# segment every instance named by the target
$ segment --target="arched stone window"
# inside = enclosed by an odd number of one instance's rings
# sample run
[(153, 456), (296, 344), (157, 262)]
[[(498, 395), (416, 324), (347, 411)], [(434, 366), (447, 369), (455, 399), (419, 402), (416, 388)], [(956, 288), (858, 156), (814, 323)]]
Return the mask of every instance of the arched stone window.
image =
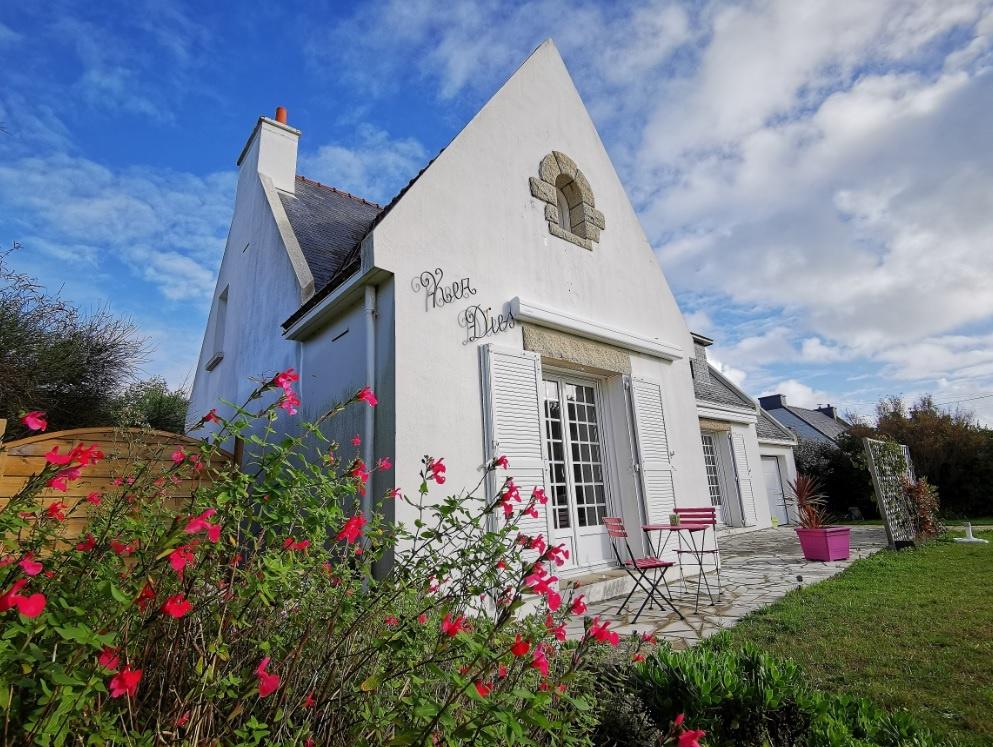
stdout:
[(595, 199), (591, 188), (586, 178), (570, 157), (558, 151), (554, 151), (543, 158), (539, 166), (539, 176), (530, 178), (531, 195), (545, 203), (544, 211), (549, 230), (554, 235), (591, 251), (600, 237), (600, 231), (605, 228), (604, 216), (595, 206)]

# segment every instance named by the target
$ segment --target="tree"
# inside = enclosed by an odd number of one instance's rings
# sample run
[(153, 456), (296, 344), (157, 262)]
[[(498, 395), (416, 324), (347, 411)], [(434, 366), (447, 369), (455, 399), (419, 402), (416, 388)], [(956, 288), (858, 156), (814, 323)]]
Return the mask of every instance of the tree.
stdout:
[(126, 388), (114, 404), (114, 422), (123, 427), (139, 427), (181, 433), (185, 432), (185, 419), (189, 401), (187, 393), (183, 389), (170, 390), (166, 381), (161, 378), (154, 378), (135, 383)]
[(86, 315), (57, 295), (49, 294), (36, 279), (14, 270), (9, 257), (19, 247), (16, 243), (11, 249), (0, 252), (0, 417), (8, 420), (7, 438), (16, 438), (26, 433), (17, 420), (24, 410), (37, 409), (46, 412), (50, 430), (107, 424), (111, 422), (114, 402), (124, 386), (135, 378), (135, 372), (147, 353), (147, 344), (129, 319), (116, 317), (104, 308)]

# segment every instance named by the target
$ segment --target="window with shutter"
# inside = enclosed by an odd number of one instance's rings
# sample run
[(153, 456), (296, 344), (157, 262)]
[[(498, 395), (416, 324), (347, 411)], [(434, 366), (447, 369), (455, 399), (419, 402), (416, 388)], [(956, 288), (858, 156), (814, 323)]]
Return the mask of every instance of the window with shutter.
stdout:
[(746, 526), (754, 526), (757, 522), (757, 513), (751, 475), (751, 470), (748, 459), (744, 438), (741, 434), (736, 433), (732, 435), (732, 445), (738, 486), (742, 507), (742, 511)]
[(657, 382), (633, 378), (630, 383), (631, 399), (637, 444), (637, 468), (640, 474), (646, 514), (649, 523), (667, 523), (675, 505), (675, 493), (668, 435), (666, 428), (661, 385)]

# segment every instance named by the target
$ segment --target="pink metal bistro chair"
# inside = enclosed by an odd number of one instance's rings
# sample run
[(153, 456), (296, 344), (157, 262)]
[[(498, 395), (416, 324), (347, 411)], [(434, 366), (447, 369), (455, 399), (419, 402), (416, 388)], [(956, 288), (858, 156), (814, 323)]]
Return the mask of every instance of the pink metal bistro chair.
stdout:
[(676, 552), (685, 591), (686, 587), (685, 576), (683, 572), (683, 557), (690, 554), (700, 568), (700, 576), (697, 582), (697, 591), (696, 604), (698, 609), (702, 585), (706, 586), (708, 595), (713, 603), (714, 599), (704, 566), (704, 558), (709, 555), (714, 560), (717, 585), (717, 598), (719, 602), (722, 592), (720, 570), (720, 552), (717, 536), (717, 509), (713, 506), (697, 507), (675, 508), (674, 512), (680, 517), (681, 522), (688, 524), (710, 526), (713, 536), (713, 548), (706, 548), (706, 531), (702, 532), (699, 547), (691, 532), (689, 536), (688, 546), (684, 546), (680, 535), (679, 546)]
[[(628, 535), (624, 527), (623, 520), (619, 517), (604, 517), (604, 521), (613, 550), (618, 562), (636, 584), (617, 610), (619, 615), (625, 608), (635, 591), (639, 588), (646, 593), (646, 598), (632, 620), (636, 623), (646, 604), (650, 609), (656, 601), (661, 610), (668, 606), (682, 619), (686, 619), (672, 602), (672, 597), (665, 575), (669, 568), (673, 567), (675, 563), (652, 556), (636, 557), (628, 541)], [(665, 585), (665, 594), (658, 588), (660, 583)], [(654, 578), (650, 577), (648, 573), (654, 573)]]

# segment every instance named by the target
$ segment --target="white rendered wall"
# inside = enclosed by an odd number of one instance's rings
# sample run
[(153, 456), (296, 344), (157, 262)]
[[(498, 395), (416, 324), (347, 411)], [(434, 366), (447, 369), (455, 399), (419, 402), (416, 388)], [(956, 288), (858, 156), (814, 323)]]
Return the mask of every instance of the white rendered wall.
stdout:
[[(689, 361), (693, 351), (691, 336), (613, 167), (554, 46), (547, 42), (529, 59), (439, 157), (376, 228), (366, 261), (396, 274), (396, 459), (398, 483), (412, 490), (422, 454), (447, 457), (449, 481), (444, 489), (455, 491), (478, 482), (484, 453), (478, 345), (488, 342), (520, 349), (523, 343), (519, 327), (468, 345), (457, 315), (469, 302), (426, 311), (424, 295), (411, 289), (411, 281), (424, 270), (441, 267), (450, 281), (468, 277), (477, 292), (472, 301), (502, 312), (514, 296), (639, 335), (680, 346), (687, 357), (673, 362), (633, 354), (633, 374), (662, 382), (678, 498), (682, 506), (709, 503)], [(549, 234), (541, 202), (531, 196), (527, 179), (537, 175), (539, 161), (554, 149), (571, 156), (588, 179), (607, 224), (595, 249), (591, 252)]]

